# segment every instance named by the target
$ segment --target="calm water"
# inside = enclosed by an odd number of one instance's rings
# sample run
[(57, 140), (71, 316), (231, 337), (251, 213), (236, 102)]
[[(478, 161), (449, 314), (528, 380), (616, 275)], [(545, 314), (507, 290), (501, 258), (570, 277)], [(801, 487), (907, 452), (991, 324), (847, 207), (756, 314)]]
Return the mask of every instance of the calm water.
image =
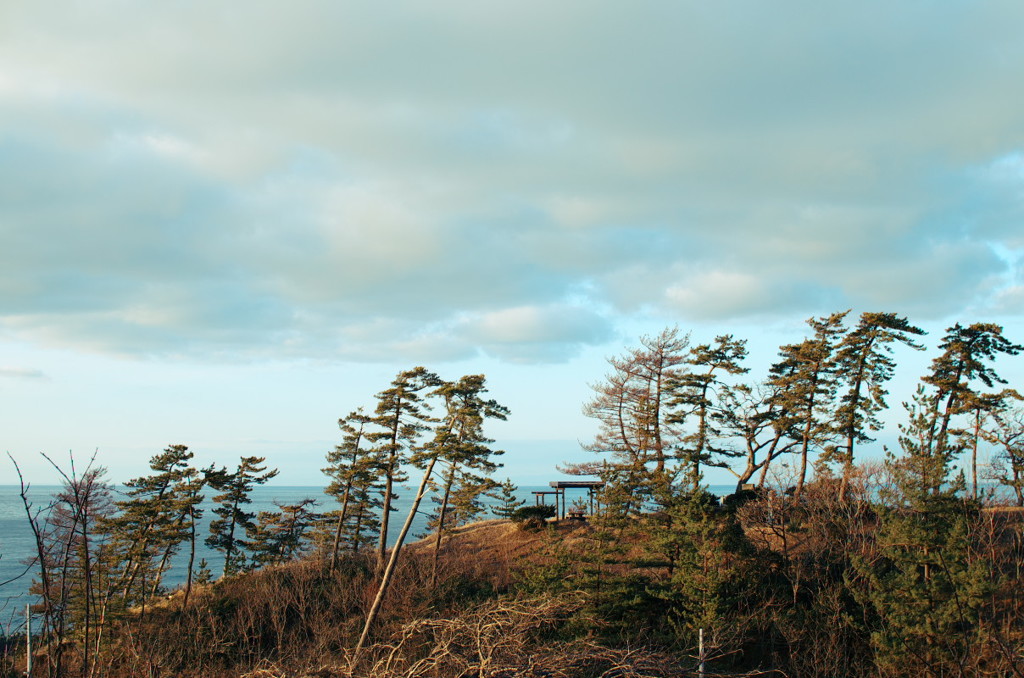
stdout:
[[(20, 629), (25, 605), (30, 599), (28, 589), (33, 577), (37, 575), (37, 568), (27, 566), (35, 551), (33, 539), (19, 494), (19, 488), (15, 486), (0, 486), (0, 630), (8, 632)], [(317, 502), (315, 510), (326, 512), (337, 508), (337, 502), (332, 498), (324, 495), (321, 487), (262, 486), (253, 489), (251, 512), (278, 510), (273, 503), (292, 504), (306, 498), (314, 498)], [(208, 533), (212, 502), (206, 502), (203, 523), (198, 532), (196, 563), (202, 558), (206, 559), (215, 576), (224, 564), (221, 554), (206, 547), (203, 541)], [(395, 503), (397, 511), (392, 517), (389, 527), (389, 543), (396, 539), (408, 512), (414, 493), (412, 488), (398, 489), (400, 496)], [(187, 565), (187, 550), (178, 556), (165, 577), (165, 584), (169, 589), (184, 583)], [(31, 486), (29, 496), (36, 508), (45, 507), (52, 495), (61, 488), (54, 486)], [(425, 532), (426, 516), (434, 507), (425, 499), (412, 527), (411, 536)], [(517, 495), (532, 505), (534, 501), (532, 491), (552, 489), (545, 486), (524, 486), (519, 488)], [(711, 491), (717, 494), (728, 494), (735, 486), (711, 486)], [(570, 504), (576, 496), (586, 496), (583, 490), (567, 490), (567, 500)]]

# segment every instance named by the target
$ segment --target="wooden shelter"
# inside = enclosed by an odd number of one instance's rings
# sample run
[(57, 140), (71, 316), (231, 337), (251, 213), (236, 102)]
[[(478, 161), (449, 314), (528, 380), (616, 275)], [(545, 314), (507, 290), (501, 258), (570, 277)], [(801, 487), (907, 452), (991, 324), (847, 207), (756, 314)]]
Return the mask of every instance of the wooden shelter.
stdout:
[(585, 514), (579, 511), (569, 510), (567, 506), (566, 495), (566, 490), (577, 489), (586, 490), (587, 502), (589, 509), (589, 515), (594, 515), (600, 508), (600, 503), (597, 497), (597, 493), (606, 484), (602, 481), (551, 481), (549, 484), (554, 490), (535, 494), (555, 494), (556, 517), (560, 520), (566, 517), (575, 518), (584, 518)]

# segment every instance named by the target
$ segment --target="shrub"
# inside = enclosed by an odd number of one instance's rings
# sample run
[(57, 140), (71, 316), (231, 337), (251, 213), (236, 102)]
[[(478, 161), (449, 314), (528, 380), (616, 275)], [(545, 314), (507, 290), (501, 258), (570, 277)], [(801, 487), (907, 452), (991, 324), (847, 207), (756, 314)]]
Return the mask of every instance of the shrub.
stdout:
[(722, 501), (722, 506), (728, 509), (733, 510), (751, 501), (759, 499), (763, 494), (761, 490), (741, 489), (735, 493), (725, 496)]
[(531, 506), (521, 507), (515, 510), (510, 516), (511, 520), (524, 530), (537, 530), (542, 528), (546, 524), (546, 520), (555, 516), (556, 510), (555, 506), (543, 505)]

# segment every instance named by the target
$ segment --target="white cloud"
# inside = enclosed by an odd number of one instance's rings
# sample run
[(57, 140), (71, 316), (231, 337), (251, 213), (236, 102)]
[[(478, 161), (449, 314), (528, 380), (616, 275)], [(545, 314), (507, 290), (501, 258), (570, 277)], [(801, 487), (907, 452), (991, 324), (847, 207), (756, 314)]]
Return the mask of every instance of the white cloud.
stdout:
[(296, 4), (188, 2), (159, 7), (127, 0), (56, 8), (45, 2), (0, 8), (0, 154), (0, 232), (3, 236), (0, 327), (21, 338), (123, 353), (258, 356), (274, 354), (375, 359), (384, 355), (466, 357), (480, 351), (512, 360), (558, 360), (607, 337), (622, 315), (644, 311), (700, 320), (813, 314), (846, 306), (886, 308), (935, 318), (982, 307), (1012, 310), (1016, 282), (1003, 250), (1021, 251), (1024, 46), (1015, 30), (1024, 14), (1017, 4), (790, 6), (569, 2), (482, 6), (461, 0), (404, 3), (400, 9), (309, 1)]
[(542, 307), (526, 306), (502, 309), (466, 319), (464, 333), (485, 345), (568, 341), (584, 343), (597, 343), (605, 338), (607, 333), (606, 322), (601, 316), (586, 308), (561, 304)]
[(1024, 315), (1024, 285), (1014, 285), (1001, 290), (994, 295), (987, 310), (991, 313), (1001, 316), (1019, 316)]
[(689, 280), (676, 283), (668, 287), (665, 293), (666, 299), (671, 306), (688, 315), (700, 317), (740, 316), (762, 313), (767, 309), (777, 309), (780, 301), (777, 290), (768, 289), (756, 276), (734, 271), (724, 271), (718, 270), (696, 275)]

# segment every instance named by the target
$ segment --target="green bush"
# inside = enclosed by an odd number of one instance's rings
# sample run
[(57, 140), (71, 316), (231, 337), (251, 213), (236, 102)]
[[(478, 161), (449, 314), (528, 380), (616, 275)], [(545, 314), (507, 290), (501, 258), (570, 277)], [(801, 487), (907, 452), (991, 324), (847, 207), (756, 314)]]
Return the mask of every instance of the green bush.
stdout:
[(725, 496), (722, 501), (722, 506), (728, 509), (733, 510), (741, 506), (750, 501), (759, 499), (764, 493), (760, 490), (742, 489), (735, 493)]
[(527, 506), (518, 508), (510, 516), (512, 521), (518, 523), (523, 523), (531, 520), (544, 521), (555, 516), (556, 512), (556, 507), (549, 505), (538, 505), (536, 506)]

